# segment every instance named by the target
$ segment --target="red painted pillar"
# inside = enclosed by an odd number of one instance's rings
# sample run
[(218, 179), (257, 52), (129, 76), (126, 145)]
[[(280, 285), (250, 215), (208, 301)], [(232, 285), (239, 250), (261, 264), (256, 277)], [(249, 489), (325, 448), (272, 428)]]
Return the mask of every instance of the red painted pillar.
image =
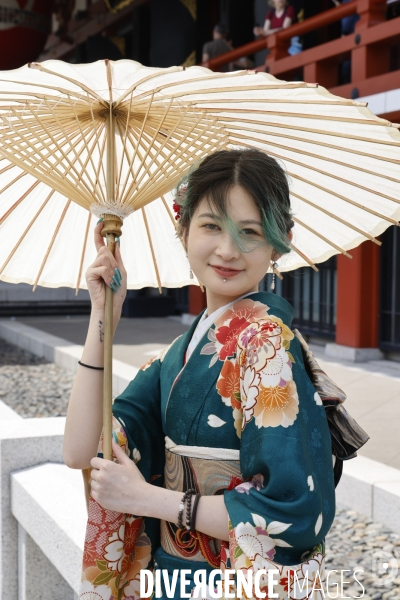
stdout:
[(337, 259), (337, 310), (336, 343), (340, 345), (356, 348), (378, 348), (379, 292), (379, 246), (370, 241), (366, 241), (356, 248), (349, 251), (353, 258), (349, 259), (341, 254)]
[(360, 19), (357, 23), (355, 29), (355, 33), (361, 32), (362, 30), (383, 22), (385, 18), (387, 0), (357, 0), (357, 12), (360, 16)]
[(338, 71), (337, 61), (331, 60), (325, 60), (311, 63), (304, 65), (303, 74), (304, 81), (310, 83), (314, 83), (318, 82), (318, 84), (328, 88), (333, 87), (337, 85), (337, 69)]
[(194, 315), (198, 315), (207, 305), (206, 299), (206, 295), (205, 290), (203, 293), (199, 286), (191, 285), (189, 288), (189, 314)]

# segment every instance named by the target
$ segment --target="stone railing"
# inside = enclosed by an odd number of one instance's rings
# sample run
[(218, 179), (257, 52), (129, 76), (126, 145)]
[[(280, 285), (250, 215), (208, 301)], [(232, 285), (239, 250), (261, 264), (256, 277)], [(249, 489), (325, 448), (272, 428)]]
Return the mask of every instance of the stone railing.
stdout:
[[(0, 509), (0, 598), (10, 600), (73, 600), (73, 595), (53, 594), (53, 580), (57, 585), (61, 580), (57, 569), (52, 562), (51, 550), (39, 546), (40, 538), (32, 538), (33, 532), (28, 525), (30, 521), (34, 524), (42, 522), (44, 535), (50, 521), (43, 518), (45, 508), (40, 507), (34, 495), (30, 494), (29, 481), (30, 474), (37, 469), (54, 468), (68, 470), (62, 463), (62, 441), (65, 422), (64, 418), (31, 419), (5, 418), (3, 413), (0, 420), (0, 480), (1, 484)], [(57, 482), (50, 478), (44, 481), (37, 470), (37, 480), (43, 488), (41, 493), (46, 494), (48, 498), (45, 506), (59, 503), (60, 499), (57, 489)], [(64, 484), (62, 504), (67, 506), (72, 495)], [(60, 536), (55, 531), (55, 543), (62, 545)], [(40, 593), (36, 594), (34, 589), (40, 587)], [(16, 518), (13, 513), (14, 507), (18, 513)], [(71, 504), (70, 515), (75, 509)], [(52, 465), (45, 465), (50, 462), (58, 464)], [(37, 557), (32, 563), (31, 557)], [(72, 474), (80, 476), (80, 472)]]

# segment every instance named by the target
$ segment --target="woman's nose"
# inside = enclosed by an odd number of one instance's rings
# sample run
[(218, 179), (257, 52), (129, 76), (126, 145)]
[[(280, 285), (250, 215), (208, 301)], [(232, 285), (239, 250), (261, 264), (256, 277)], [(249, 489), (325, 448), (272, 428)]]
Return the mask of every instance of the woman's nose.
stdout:
[(240, 251), (231, 233), (225, 233), (219, 237), (219, 243), (216, 249), (216, 254), (226, 261), (230, 260), (234, 258), (238, 258), (240, 254)]

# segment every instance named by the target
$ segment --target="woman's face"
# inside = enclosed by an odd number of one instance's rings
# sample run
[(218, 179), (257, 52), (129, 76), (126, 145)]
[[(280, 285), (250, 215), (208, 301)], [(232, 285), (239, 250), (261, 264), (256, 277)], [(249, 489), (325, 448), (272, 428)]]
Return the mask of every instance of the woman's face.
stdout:
[(275, 10), (281, 10), (285, 8), (286, 0), (273, 0)]
[(258, 290), (258, 284), (265, 275), (271, 260), (280, 257), (266, 240), (262, 228), (260, 212), (252, 197), (243, 187), (236, 185), (229, 190), (227, 201), (227, 211), (230, 218), (234, 222), (244, 241), (252, 242), (256, 242), (255, 246), (250, 252), (242, 252), (236, 244), (230, 232), (217, 215), (213, 213), (211, 208), (205, 199), (200, 202), (192, 218), (186, 240), (189, 262), (198, 280), (202, 282), (207, 291), (207, 302), (215, 309), (248, 292)]

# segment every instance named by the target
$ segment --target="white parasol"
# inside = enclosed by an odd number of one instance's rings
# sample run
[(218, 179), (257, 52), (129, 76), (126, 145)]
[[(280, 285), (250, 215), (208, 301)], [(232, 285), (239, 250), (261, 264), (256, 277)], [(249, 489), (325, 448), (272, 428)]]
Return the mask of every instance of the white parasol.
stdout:
[[(83, 287), (82, 275), (92, 252), (86, 242), (92, 219), (86, 211), (105, 218), (103, 232), (112, 251), (123, 220), (130, 235), (123, 236), (124, 258), (133, 257), (127, 287), (187, 284), (188, 266), (174, 231), (167, 194), (195, 162), (216, 149), (255, 146), (280, 160), (290, 176), (295, 225), (292, 252), (279, 260), (279, 270), (284, 271), (320, 262), (339, 252), (344, 254), (368, 238), (379, 244), (375, 237), (400, 218), (400, 134), (396, 126), (374, 116), (363, 104), (336, 97), (317, 85), (276, 80), (272, 75), (242, 71), (220, 75), (201, 67), (160, 69), (148, 68), (129, 60), (114, 62), (103, 61), (82, 66), (55, 61), (36, 63), (0, 74), (0, 221), (0, 279), (53, 286), (64, 285)], [(105, 381), (105, 457), (111, 456), (111, 378), (112, 292), (107, 287)]]

